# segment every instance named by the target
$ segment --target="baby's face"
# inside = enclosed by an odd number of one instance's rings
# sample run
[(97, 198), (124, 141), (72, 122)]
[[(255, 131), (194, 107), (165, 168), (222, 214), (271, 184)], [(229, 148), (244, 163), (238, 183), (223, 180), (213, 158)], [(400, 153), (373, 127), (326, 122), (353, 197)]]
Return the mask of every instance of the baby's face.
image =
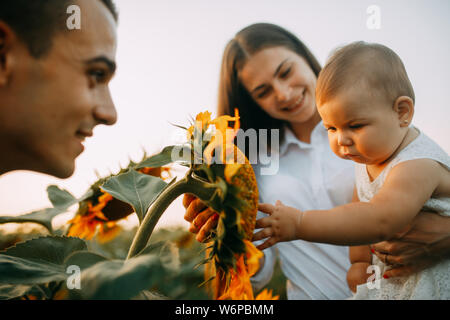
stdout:
[(344, 159), (349, 159), (359, 163), (371, 165), (376, 165), (381, 164), (390, 158), (400, 144), (403, 138), (399, 117), (391, 105), (379, 96), (370, 94), (367, 89), (363, 89), (362, 86), (355, 86), (350, 89), (337, 94), (336, 96), (322, 105), (318, 106), (318, 111), (322, 118), (324, 126), (328, 131), (328, 135), (330, 146), (335, 154)]

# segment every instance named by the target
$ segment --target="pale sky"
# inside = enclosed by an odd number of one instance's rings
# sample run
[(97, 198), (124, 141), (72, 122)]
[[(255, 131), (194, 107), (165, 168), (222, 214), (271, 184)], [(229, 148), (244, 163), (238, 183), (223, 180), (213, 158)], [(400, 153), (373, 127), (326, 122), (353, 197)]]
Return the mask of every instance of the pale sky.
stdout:
[[(252, 23), (267, 22), (278, 24), (296, 34), (311, 50), (323, 65), (329, 53), (338, 46), (359, 40), (381, 43), (390, 47), (402, 58), (416, 93), (416, 109), (413, 123), (450, 153), (449, 99), (450, 95), (450, 0), (387, 0), (383, 1), (351, 0), (188, 0), (116, 0), (120, 14), (118, 32), (117, 74), (110, 86), (119, 117), (114, 127), (99, 126), (95, 129), (94, 136), (85, 143), (85, 152), (76, 160), (76, 171), (70, 179), (62, 180), (39, 174), (22, 171), (9, 173), (0, 177), (0, 215), (24, 213), (51, 205), (46, 196), (46, 186), (55, 184), (80, 197), (96, 179), (95, 169), (103, 176), (110, 171), (115, 172), (127, 163), (129, 157), (139, 161), (143, 149), (152, 154), (174, 142), (181, 132), (170, 124), (188, 125), (189, 117), (205, 110), (215, 112), (220, 63), (224, 47), (237, 31)], [(187, 225), (183, 218), (184, 212), (180, 197), (163, 216), (158, 226)], [(371, 15), (366, 11), (370, 5), (377, 5), (381, 11), (380, 29), (369, 29), (366, 24)]]

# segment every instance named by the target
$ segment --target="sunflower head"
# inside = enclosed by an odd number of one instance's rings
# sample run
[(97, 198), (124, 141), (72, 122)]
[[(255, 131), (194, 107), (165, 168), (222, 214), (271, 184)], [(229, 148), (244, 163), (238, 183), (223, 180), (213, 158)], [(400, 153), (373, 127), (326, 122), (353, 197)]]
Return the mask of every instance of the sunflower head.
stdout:
[[(221, 116), (210, 121), (210, 113), (202, 113), (197, 116), (197, 125), (188, 128), (188, 137), (191, 142), (191, 149), (194, 150), (196, 146), (202, 146), (202, 164), (192, 164), (191, 168), (195, 174), (212, 184), (223, 186), (220, 195), (213, 200), (202, 199), (219, 214), (217, 229), (212, 234), (207, 252), (206, 278), (215, 277), (213, 284), (215, 298), (240, 298), (254, 299), (249, 279), (249, 274), (258, 268), (258, 261), (262, 254), (250, 243), (255, 225), (258, 202), (258, 190), (255, 175), (252, 167), (245, 155), (234, 145), (233, 141), (239, 129), (239, 116), (237, 108), (234, 116)], [(210, 125), (216, 126), (210, 140), (206, 144), (202, 139), (206, 136)], [(228, 124), (234, 122), (233, 127)]]

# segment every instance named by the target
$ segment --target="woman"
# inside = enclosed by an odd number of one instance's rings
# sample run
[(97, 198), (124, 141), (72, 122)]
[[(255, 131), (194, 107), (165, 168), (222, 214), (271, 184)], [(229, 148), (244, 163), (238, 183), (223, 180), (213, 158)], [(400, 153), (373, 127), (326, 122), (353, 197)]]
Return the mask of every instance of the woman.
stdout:
[[(278, 26), (270, 24), (255, 24), (242, 29), (228, 44), (223, 55), (219, 88), (218, 115), (234, 115), (234, 108), (239, 108), (241, 129), (280, 129), (281, 142), (279, 150), (271, 149), (279, 159), (279, 171), (274, 175), (263, 175), (259, 164), (254, 165), (261, 201), (272, 204), (278, 199), (290, 206), (297, 207), (301, 210), (328, 209), (351, 201), (353, 185), (353, 164), (335, 156), (329, 148), (327, 134), (315, 106), (315, 90), (316, 80), (321, 68), (317, 60), (303, 43), (291, 33)], [(364, 283), (369, 275), (358, 263), (351, 265), (348, 256), (348, 247), (298, 241), (277, 243), (274, 247), (265, 250), (260, 270), (252, 279), (255, 289), (259, 290), (270, 280), (276, 259), (280, 259), (282, 270), (287, 279), (287, 299), (344, 299), (351, 296), (349, 285), (353, 290), (357, 284)], [(390, 255), (389, 262), (405, 264), (402, 268), (393, 269), (390, 275), (394, 276), (402, 273), (415, 271), (411, 264), (417, 268), (434, 263), (442, 255), (450, 252), (450, 219), (424, 214), (420, 215), (405, 237), (396, 241), (374, 245), (377, 255), (383, 256)], [(211, 209), (206, 208), (199, 200), (186, 194), (182, 202), (187, 208), (185, 219), (191, 223), (191, 231), (199, 234), (197, 240), (202, 241), (207, 233), (217, 222)], [(434, 233), (421, 232), (433, 226)], [(414, 245), (407, 241), (416, 241)], [(430, 252), (435, 253), (431, 258)]]

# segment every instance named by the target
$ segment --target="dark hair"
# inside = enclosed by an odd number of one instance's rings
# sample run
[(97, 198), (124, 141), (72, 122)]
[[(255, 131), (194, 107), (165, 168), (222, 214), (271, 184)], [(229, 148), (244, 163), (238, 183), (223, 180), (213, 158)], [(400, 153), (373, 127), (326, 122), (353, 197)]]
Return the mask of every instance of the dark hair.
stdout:
[(239, 31), (231, 41), (227, 45), (224, 52), (221, 66), (218, 97), (218, 115), (233, 115), (236, 107), (239, 111), (242, 130), (254, 129), (258, 131), (260, 129), (279, 129), (281, 141), (284, 139), (284, 132), (283, 128), (286, 122), (281, 120), (275, 119), (266, 113), (253, 99), (239, 80), (238, 73), (242, 68), (247, 60), (252, 55), (263, 49), (280, 46), (288, 49), (303, 57), (311, 68), (317, 77), (321, 69), (320, 64), (304, 43), (291, 33), (283, 28), (274, 24), (264, 23), (258, 23), (249, 26)]
[(414, 102), (415, 98), (414, 91), (403, 63), (398, 55), (391, 49), (381, 44), (358, 41), (336, 49), (327, 62), (319, 76), (316, 87), (316, 99), (319, 106), (325, 103), (337, 95), (344, 86), (349, 86), (358, 83), (364, 84), (372, 93), (379, 94), (389, 103), (394, 103), (397, 98), (401, 96), (409, 96)]
[[(60, 31), (65, 30), (67, 15), (66, 10), (71, 0), (0, 0), (0, 20), (8, 24), (16, 33), (19, 38), (26, 44), (31, 55), (36, 58), (42, 57), (51, 49), (53, 36)], [(117, 22), (118, 16), (116, 8), (112, 0), (99, 0), (107, 7)]]

